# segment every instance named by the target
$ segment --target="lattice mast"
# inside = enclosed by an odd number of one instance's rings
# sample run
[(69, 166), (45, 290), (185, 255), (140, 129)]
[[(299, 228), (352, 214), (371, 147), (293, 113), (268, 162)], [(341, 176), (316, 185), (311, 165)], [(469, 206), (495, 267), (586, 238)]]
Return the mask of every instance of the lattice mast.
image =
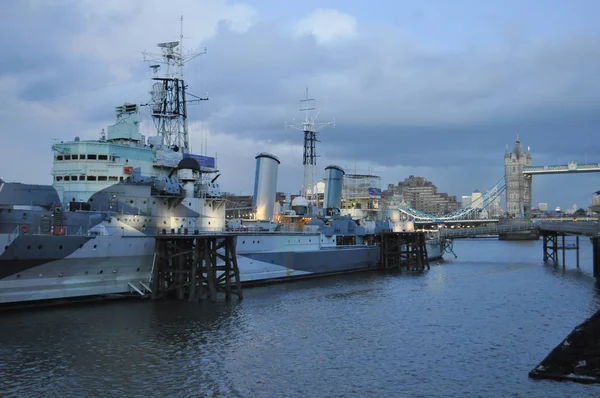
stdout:
[(300, 100), (300, 111), (305, 113), (305, 117), (303, 123), (293, 124), (286, 124), (286, 130), (288, 127), (304, 132), (304, 138), (303, 161), (304, 168), (303, 195), (316, 211), (318, 208), (318, 194), (316, 186), (316, 160), (317, 156), (316, 147), (318, 129), (331, 125), (335, 128), (335, 119), (331, 122), (324, 122), (318, 123), (316, 122), (320, 109), (315, 116), (310, 116), (310, 113), (315, 110), (315, 99), (309, 98), (308, 87), (306, 87), (306, 95), (305, 99)]
[[(180, 19), (180, 30), (179, 41), (159, 43), (157, 45), (161, 50), (161, 54), (155, 54), (143, 51), (144, 61), (149, 62), (152, 73), (151, 79), (155, 81), (150, 92), (151, 100), (147, 105), (151, 107), (151, 115), (158, 134), (162, 136), (164, 145), (176, 150), (180, 150), (184, 153), (189, 153), (189, 146), (187, 116), (187, 103), (209, 100), (185, 92), (187, 88), (184, 81), (184, 65), (193, 59), (206, 53), (206, 48), (201, 52), (184, 52), (183, 41), (183, 15)], [(163, 71), (159, 72), (162, 63)], [(192, 100), (185, 97), (191, 96)]]

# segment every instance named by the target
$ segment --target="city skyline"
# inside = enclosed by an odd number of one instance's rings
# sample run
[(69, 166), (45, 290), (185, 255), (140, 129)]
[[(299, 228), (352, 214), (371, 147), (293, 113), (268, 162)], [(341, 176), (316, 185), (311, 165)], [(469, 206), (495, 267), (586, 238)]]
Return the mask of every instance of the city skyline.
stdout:
[[(323, 121), (336, 120), (336, 127), (321, 131), (316, 168), (320, 174), (328, 164), (372, 170), (381, 175), (383, 187), (412, 175), (424, 176), (449, 195), (460, 197), (468, 191), (490, 189), (503, 175), (503, 156), (506, 145), (512, 146), (518, 133), (525, 148), (531, 145), (533, 165), (600, 162), (600, 145), (595, 138), (600, 124), (600, 83), (595, 75), (600, 67), (600, 29), (592, 16), (600, 14), (600, 3), (589, 1), (478, 2), (465, 0), (456, 2), (376, 1), (369, 3), (343, 1), (288, 3), (264, 0), (238, 2), (177, 0), (167, 3), (158, 1), (104, 2), (65, 0), (5, 1), (0, 4), (0, 35), (5, 52), (0, 64), (3, 128), (0, 152), (0, 176), (9, 181), (50, 184), (53, 140), (97, 139), (101, 130), (114, 122), (114, 107), (126, 102), (147, 103), (150, 74), (140, 52), (153, 49), (157, 42), (178, 40), (180, 15), (184, 17), (184, 46), (200, 52), (207, 46), (208, 52), (190, 63), (186, 73), (190, 93), (209, 96), (210, 100), (189, 109), (191, 148), (217, 157), (224, 191), (251, 193), (255, 154), (266, 150), (282, 158), (278, 190), (297, 193), (302, 184), (302, 133), (284, 129), (284, 123), (303, 118), (297, 107), (307, 85)], [(566, 209), (576, 203), (585, 209), (600, 186), (600, 175), (533, 176), (532, 204), (544, 199)], [(142, 134), (153, 135), (148, 118), (142, 124)], [(35, 159), (34, 167), (14, 167), (28, 159)]]

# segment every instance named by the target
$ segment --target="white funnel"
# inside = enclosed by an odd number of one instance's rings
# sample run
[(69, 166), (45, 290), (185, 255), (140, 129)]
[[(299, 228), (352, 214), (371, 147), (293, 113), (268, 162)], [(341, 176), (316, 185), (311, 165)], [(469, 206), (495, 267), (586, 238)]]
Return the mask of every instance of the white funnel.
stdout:
[(276, 195), (276, 188), (279, 159), (273, 155), (265, 153), (261, 153), (255, 157), (257, 159), (253, 202), (253, 206), (255, 213), (255, 220), (268, 221), (272, 220)]

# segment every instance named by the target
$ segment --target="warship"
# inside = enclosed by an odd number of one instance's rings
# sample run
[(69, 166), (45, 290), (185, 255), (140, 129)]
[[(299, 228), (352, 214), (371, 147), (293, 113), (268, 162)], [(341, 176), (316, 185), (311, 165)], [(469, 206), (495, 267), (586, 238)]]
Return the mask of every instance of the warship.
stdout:
[[(0, 180), (0, 304), (120, 294), (148, 293), (155, 249), (154, 236), (167, 233), (196, 234), (236, 231), (236, 254), (243, 283), (270, 281), (375, 268), (379, 257), (379, 247), (374, 238), (379, 232), (411, 228), (406, 222), (390, 216), (385, 221), (345, 214), (341, 201), (345, 171), (339, 166), (328, 166), (324, 203), (319, 207), (314, 195), (299, 196), (280, 205), (274, 202), (279, 159), (272, 154), (262, 153), (256, 156), (253, 214), (250, 219), (228, 219), (225, 214), (228, 204), (218, 182), (219, 174), (215, 158), (191, 153), (188, 136), (188, 103), (208, 100), (188, 93), (183, 77), (184, 64), (198, 54), (185, 54), (180, 40), (158, 44), (160, 54), (146, 54), (152, 71), (150, 101), (144, 105), (127, 103), (115, 107), (116, 122), (94, 140), (75, 139), (53, 143), (52, 185), (38, 185)], [(141, 134), (142, 110), (148, 108), (157, 134), (147, 137)], [(310, 150), (314, 150), (316, 131), (314, 122), (305, 121), (303, 128)], [(441, 258), (443, 251), (440, 241), (433, 239), (428, 242), (429, 258)], [(308, 169), (314, 178), (315, 157), (306, 156), (307, 142), (305, 138), (305, 176)]]

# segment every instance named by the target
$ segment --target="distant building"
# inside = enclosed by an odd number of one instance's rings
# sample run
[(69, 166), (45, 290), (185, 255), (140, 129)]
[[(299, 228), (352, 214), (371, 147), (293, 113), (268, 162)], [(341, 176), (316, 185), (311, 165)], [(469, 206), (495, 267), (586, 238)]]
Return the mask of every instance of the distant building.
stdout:
[(471, 204), (471, 195), (467, 196), (462, 196), (461, 201), (461, 206), (463, 207), (467, 206)]
[(482, 195), (480, 191), (476, 189), (471, 195), (471, 203), (473, 208), (481, 209), (483, 208), (483, 204), (481, 198)]
[(387, 190), (383, 192), (382, 196), (388, 201), (392, 199), (402, 198), (404, 202), (413, 209), (434, 215), (440, 215), (449, 213), (458, 209), (460, 205), (455, 196), (450, 196), (445, 193), (439, 193), (435, 185), (423, 177), (416, 177), (411, 175), (406, 179), (395, 186), (390, 183)]
[(546, 203), (540, 202), (542, 203), (538, 203), (538, 209), (541, 211), (547, 211), (548, 209), (548, 203)]
[(531, 176), (527, 176), (523, 175), (523, 167), (532, 165), (532, 160), (530, 148), (527, 149), (527, 153), (523, 152), (518, 134), (517, 136), (513, 152), (510, 154), (507, 145), (504, 160), (505, 166), (506, 200), (506, 212), (509, 217), (522, 218), (529, 217), (529, 213), (531, 208)]
[(226, 204), (226, 218), (251, 218), (253, 213), (253, 195), (237, 195), (229, 193), (225, 193), (225, 197), (228, 202)]
[(497, 197), (488, 204), (488, 217), (494, 219), (496, 219), (502, 216), (501, 198)]

